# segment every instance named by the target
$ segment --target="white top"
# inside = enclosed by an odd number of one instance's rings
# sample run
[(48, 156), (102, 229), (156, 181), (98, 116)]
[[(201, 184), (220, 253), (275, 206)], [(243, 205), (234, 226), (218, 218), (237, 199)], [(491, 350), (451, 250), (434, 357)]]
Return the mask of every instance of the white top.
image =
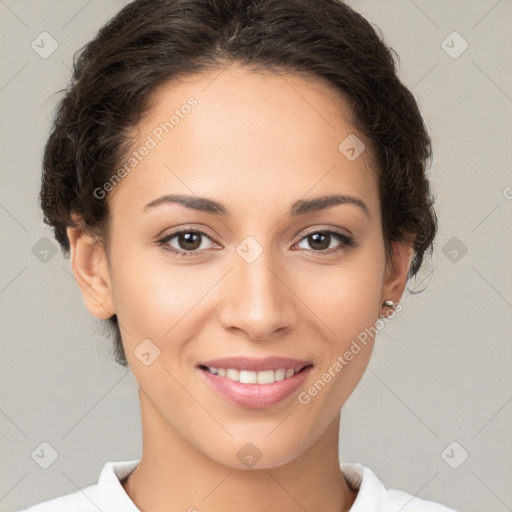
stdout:
[[(97, 484), (91, 485), (73, 493), (41, 502), (17, 512), (99, 512), (140, 512), (121, 485), (121, 481), (131, 473), (138, 464), (139, 460), (116, 462), (107, 462), (102, 470)], [(456, 512), (455, 510), (435, 502), (423, 500), (405, 492), (396, 490), (387, 490), (377, 476), (368, 468), (358, 463), (341, 463), (341, 469), (350, 487), (360, 490), (349, 512)]]

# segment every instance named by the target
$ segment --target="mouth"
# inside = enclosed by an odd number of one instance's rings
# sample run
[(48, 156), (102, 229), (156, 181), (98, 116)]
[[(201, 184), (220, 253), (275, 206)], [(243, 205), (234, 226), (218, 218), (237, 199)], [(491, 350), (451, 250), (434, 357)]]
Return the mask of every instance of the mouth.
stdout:
[(292, 378), (295, 375), (312, 366), (312, 364), (306, 364), (297, 369), (296, 367), (272, 369), (257, 371), (234, 368), (223, 368), (211, 366), (199, 365), (200, 369), (213, 375), (217, 375), (232, 381), (244, 384), (255, 384), (266, 385)]
[(202, 377), (213, 390), (223, 398), (236, 405), (251, 409), (259, 409), (274, 406), (292, 395), (300, 387), (314, 366), (311, 362), (287, 358), (270, 358), (259, 360), (240, 357), (214, 360), (200, 363), (197, 367)]

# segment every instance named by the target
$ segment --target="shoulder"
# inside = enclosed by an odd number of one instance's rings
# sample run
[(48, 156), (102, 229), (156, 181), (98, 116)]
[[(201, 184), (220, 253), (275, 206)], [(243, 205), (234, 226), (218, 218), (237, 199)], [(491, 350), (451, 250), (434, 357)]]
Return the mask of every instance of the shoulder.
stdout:
[(122, 511), (126, 512), (139, 512), (122, 487), (121, 481), (133, 471), (138, 464), (139, 460), (130, 460), (132, 461), (107, 462), (103, 468), (97, 483), (83, 488), (75, 492), (43, 501), (23, 509), (15, 512), (97, 512), (99, 511), (106, 512)]
[(358, 463), (341, 463), (341, 469), (349, 485), (354, 489), (358, 490), (357, 496), (350, 510), (352, 512), (385, 512), (399, 510), (402, 512), (457, 512), (456, 510), (437, 502), (422, 499), (403, 491), (386, 488), (383, 483), (371, 469)]

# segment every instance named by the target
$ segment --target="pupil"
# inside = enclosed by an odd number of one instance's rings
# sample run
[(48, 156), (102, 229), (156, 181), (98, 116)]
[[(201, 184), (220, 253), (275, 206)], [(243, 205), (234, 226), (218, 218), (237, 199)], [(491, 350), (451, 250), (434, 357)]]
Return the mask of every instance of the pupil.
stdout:
[[(186, 233), (181, 235), (180, 234), (180, 244), (181, 248), (191, 250), (196, 249), (201, 245), (196, 242), (199, 240), (200, 235), (196, 233)], [(184, 239), (184, 244), (181, 243)], [(192, 246), (189, 245), (191, 244)]]
[[(321, 250), (329, 247), (329, 239), (330, 235), (325, 233), (315, 233), (309, 237), (312, 242), (313, 243), (310, 242), (311, 246), (315, 249), (315, 244), (317, 244), (316, 248)], [(320, 242), (319, 239), (323, 239)], [(320, 246), (318, 246), (319, 243)]]

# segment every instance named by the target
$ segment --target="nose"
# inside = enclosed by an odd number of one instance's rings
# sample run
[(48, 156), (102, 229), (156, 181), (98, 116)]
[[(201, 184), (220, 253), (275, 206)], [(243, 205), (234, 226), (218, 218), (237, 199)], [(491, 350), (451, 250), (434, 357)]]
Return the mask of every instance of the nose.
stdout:
[(265, 340), (269, 338), (277, 331), (282, 333), (295, 327), (298, 317), (297, 313), (296, 298), (282, 270), (277, 270), (281, 267), (272, 264), (270, 252), (264, 251), (253, 263), (248, 263), (235, 254), (235, 260), (234, 267), (223, 284), (222, 301), (218, 311), (219, 321), (224, 328), (231, 331), (242, 331), (250, 340)]

